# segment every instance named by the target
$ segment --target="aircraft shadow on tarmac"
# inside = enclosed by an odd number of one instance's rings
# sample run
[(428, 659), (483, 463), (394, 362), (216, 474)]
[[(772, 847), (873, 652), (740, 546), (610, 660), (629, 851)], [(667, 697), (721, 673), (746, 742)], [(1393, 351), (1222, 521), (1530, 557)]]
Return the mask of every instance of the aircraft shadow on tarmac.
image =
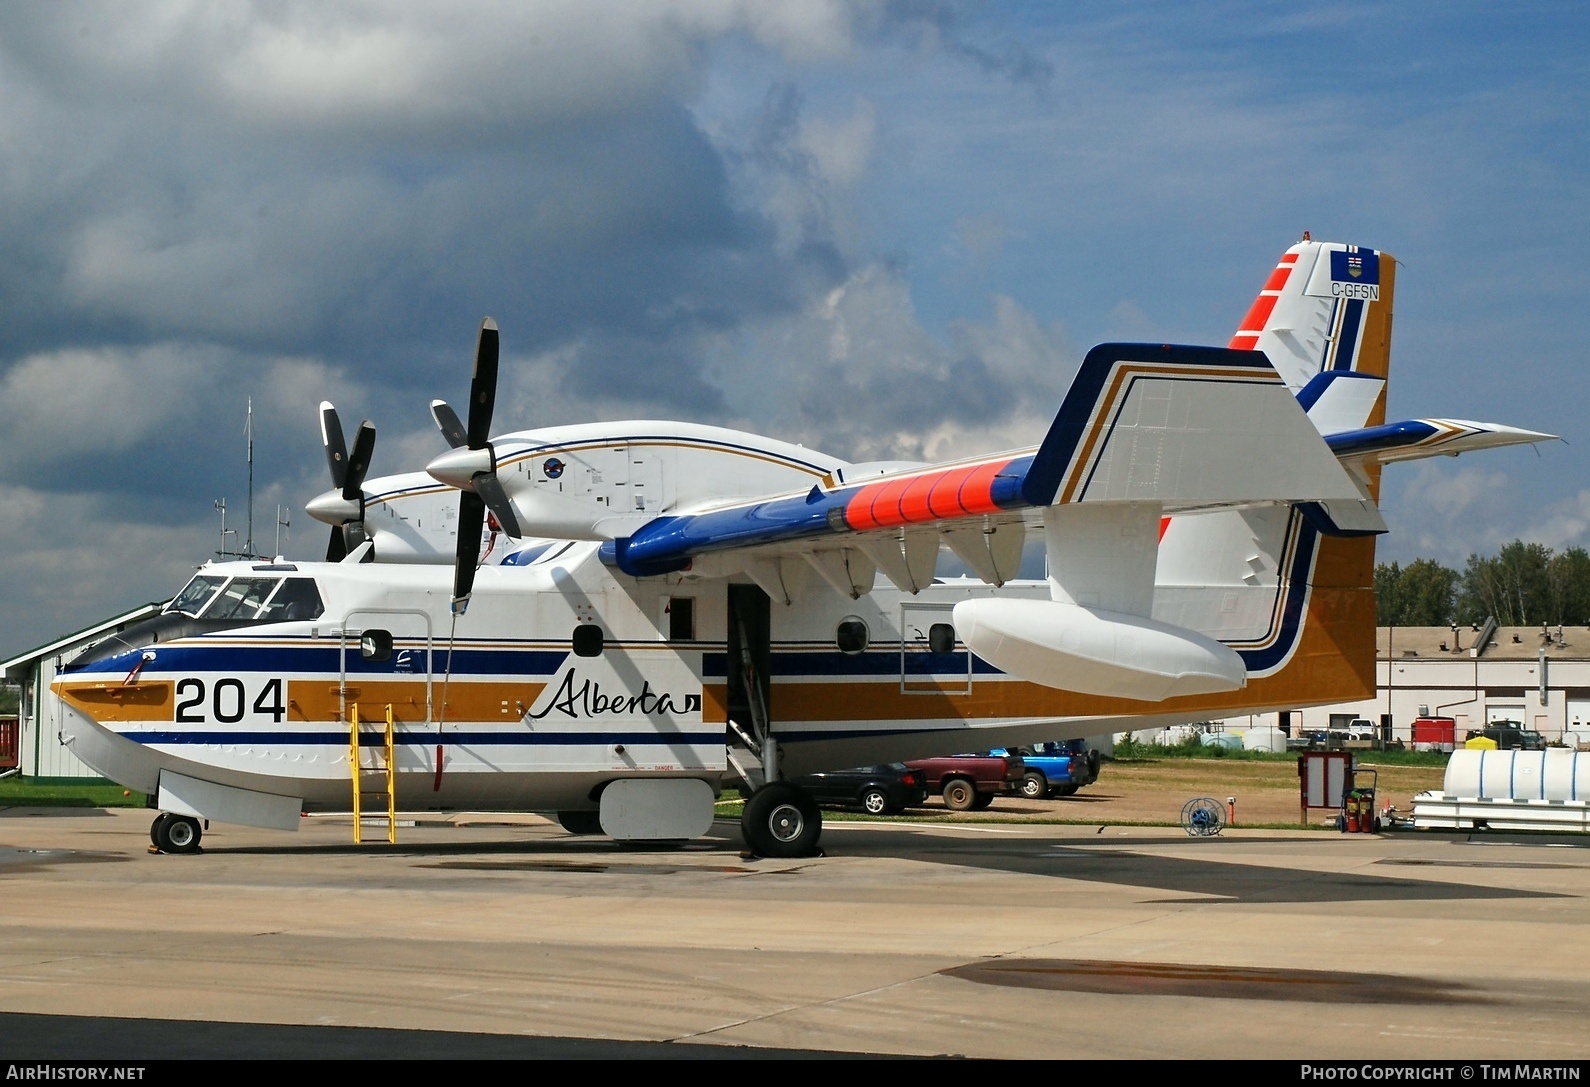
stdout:
[[(825, 843), (830, 856), (907, 857), (930, 863), (1146, 888), (1175, 895), (1199, 895), (1217, 904), (1491, 900), (1572, 897), (1557, 893), (1447, 881), (1245, 863), (1220, 856), (1228, 843), (1218, 840), (1115, 837), (1095, 843), (1073, 837), (1062, 842), (1027, 839), (954, 838), (916, 833), (915, 828), (877, 832), (830, 835)], [(674, 846), (618, 844), (602, 837), (483, 840), (405, 844), (292, 844), (214, 849), (223, 855), (358, 855), (377, 851), (432, 867), (484, 871), (604, 871), (630, 868), (661, 856), (687, 856), (738, 850), (738, 836), (719, 834)], [(1318, 845), (1320, 836), (1266, 840), (1270, 845)], [(741, 854), (734, 871), (754, 871), (755, 863)], [(1184, 848), (1185, 855), (1165, 856), (1167, 846)]]
[[(1179, 894), (1207, 896), (1211, 904), (1296, 903), (1567, 898), (1557, 893), (1439, 881), (1243, 863), (1217, 856), (1225, 843), (1211, 839), (1187, 840), (1117, 837), (1095, 843), (1077, 839), (1055, 842), (937, 839), (928, 848), (915, 850), (924, 860), (967, 867), (1140, 887)], [(844, 852), (891, 853), (883, 841), (845, 841)], [(1321, 844), (1318, 836), (1267, 840), (1266, 844)], [(1163, 856), (1166, 846), (1186, 848), (1188, 856)], [(1133, 847), (1153, 848), (1159, 853), (1135, 852)]]

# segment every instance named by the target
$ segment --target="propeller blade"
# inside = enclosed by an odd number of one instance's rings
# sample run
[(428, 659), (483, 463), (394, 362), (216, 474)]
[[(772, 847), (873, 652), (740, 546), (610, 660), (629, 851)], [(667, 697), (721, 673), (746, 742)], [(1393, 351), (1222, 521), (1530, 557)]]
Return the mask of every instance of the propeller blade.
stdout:
[(467, 431), (454, 410), (443, 400), (433, 400), (430, 406), (431, 413), (449, 447), (456, 448), (467, 445), (468, 441)]
[(471, 480), (476, 492), (495, 516), (502, 529), (510, 537), (521, 538), (521, 531), (511, 504), (497, 475), (493, 473), (477, 473)]
[(352, 452), (348, 459), (347, 473), (343, 485), (343, 496), (349, 500), (362, 500), (362, 485), (370, 464), (376, 435), (374, 426), (367, 420), (361, 423), (356, 435)]
[(341, 526), (332, 526), (326, 557), (326, 562), (340, 562), (346, 555), (347, 551), (346, 544)]
[(467, 434), (468, 446), (474, 450), (487, 446), (494, 405), (498, 372), (499, 340), (498, 326), (491, 317), (483, 319), (478, 336), (475, 363), (471, 384)]
[(344, 436), (339, 417), (333, 405), (328, 400), (320, 403), (320, 418), (323, 443), (326, 453), (334, 487), (343, 488), (347, 470), (347, 453)]
[(452, 610), (456, 614), (463, 614), (469, 601), (478, 562), (485, 510), (484, 501), (472, 491), (460, 491), (460, 501)]

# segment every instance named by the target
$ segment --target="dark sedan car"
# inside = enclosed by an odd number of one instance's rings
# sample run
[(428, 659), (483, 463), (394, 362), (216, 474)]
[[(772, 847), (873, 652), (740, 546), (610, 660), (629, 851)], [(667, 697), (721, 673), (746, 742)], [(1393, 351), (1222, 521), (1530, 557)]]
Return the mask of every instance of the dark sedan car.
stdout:
[(819, 806), (859, 808), (870, 814), (892, 814), (911, 806), (919, 806), (924, 803), (927, 793), (923, 776), (901, 764), (897, 763), (813, 774), (793, 779), (793, 783), (808, 791)]

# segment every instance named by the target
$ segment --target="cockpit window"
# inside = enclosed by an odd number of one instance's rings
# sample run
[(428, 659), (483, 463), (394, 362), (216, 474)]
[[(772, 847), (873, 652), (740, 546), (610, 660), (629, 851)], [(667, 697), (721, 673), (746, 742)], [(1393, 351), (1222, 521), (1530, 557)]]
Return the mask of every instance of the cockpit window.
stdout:
[(319, 618), (323, 612), (323, 603), (313, 580), (309, 578), (287, 578), (283, 582), (280, 589), (273, 595), (258, 616), (260, 622), (281, 622)]
[(252, 619), (281, 580), (276, 578), (234, 577), (202, 613), (204, 619)]
[(196, 617), (218, 588), (227, 580), (223, 577), (203, 575), (199, 575), (194, 577), (164, 610), (169, 613), (181, 613)]

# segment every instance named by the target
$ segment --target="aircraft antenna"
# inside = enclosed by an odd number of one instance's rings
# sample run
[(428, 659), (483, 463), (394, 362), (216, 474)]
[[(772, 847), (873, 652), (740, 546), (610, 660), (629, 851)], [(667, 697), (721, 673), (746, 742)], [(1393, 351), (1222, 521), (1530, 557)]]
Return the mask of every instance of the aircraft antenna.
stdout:
[(254, 544), (252, 534), (253, 508), (253, 479), (254, 475), (253, 460), (252, 407), (252, 396), (247, 400), (247, 411), (245, 432), (246, 436), (246, 454), (248, 475), (247, 522), (247, 535), (242, 549), (244, 557), (249, 558), (255, 557)]
[(223, 559), (233, 557), (237, 554), (227, 549), (227, 537), (236, 535), (238, 530), (226, 528), (226, 514), (227, 510), (226, 499), (223, 497), (214, 501), (214, 508), (219, 511), (221, 523), (220, 535), (221, 539), (220, 548), (217, 553), (218, 558)]
[(273, 557), (282, 555), (281, 543), (282, 529), (286, 528), (290, 530), (290, 510), (287, 510), (284, 517), (284, 508), (278, 504), (277, 509), (276, 534), (276, 544)]
[(444, 748), (442, 738), (447, 708), (447, 695), (456, 635), (456, 626), (459, 613), (458, 609), (453, 609), (448, 642), (447, 659), (445, 669), (437, 724), (436, 767), (433, 785), (433, 791), (439, 792), (441, 784), (444, 765)]

